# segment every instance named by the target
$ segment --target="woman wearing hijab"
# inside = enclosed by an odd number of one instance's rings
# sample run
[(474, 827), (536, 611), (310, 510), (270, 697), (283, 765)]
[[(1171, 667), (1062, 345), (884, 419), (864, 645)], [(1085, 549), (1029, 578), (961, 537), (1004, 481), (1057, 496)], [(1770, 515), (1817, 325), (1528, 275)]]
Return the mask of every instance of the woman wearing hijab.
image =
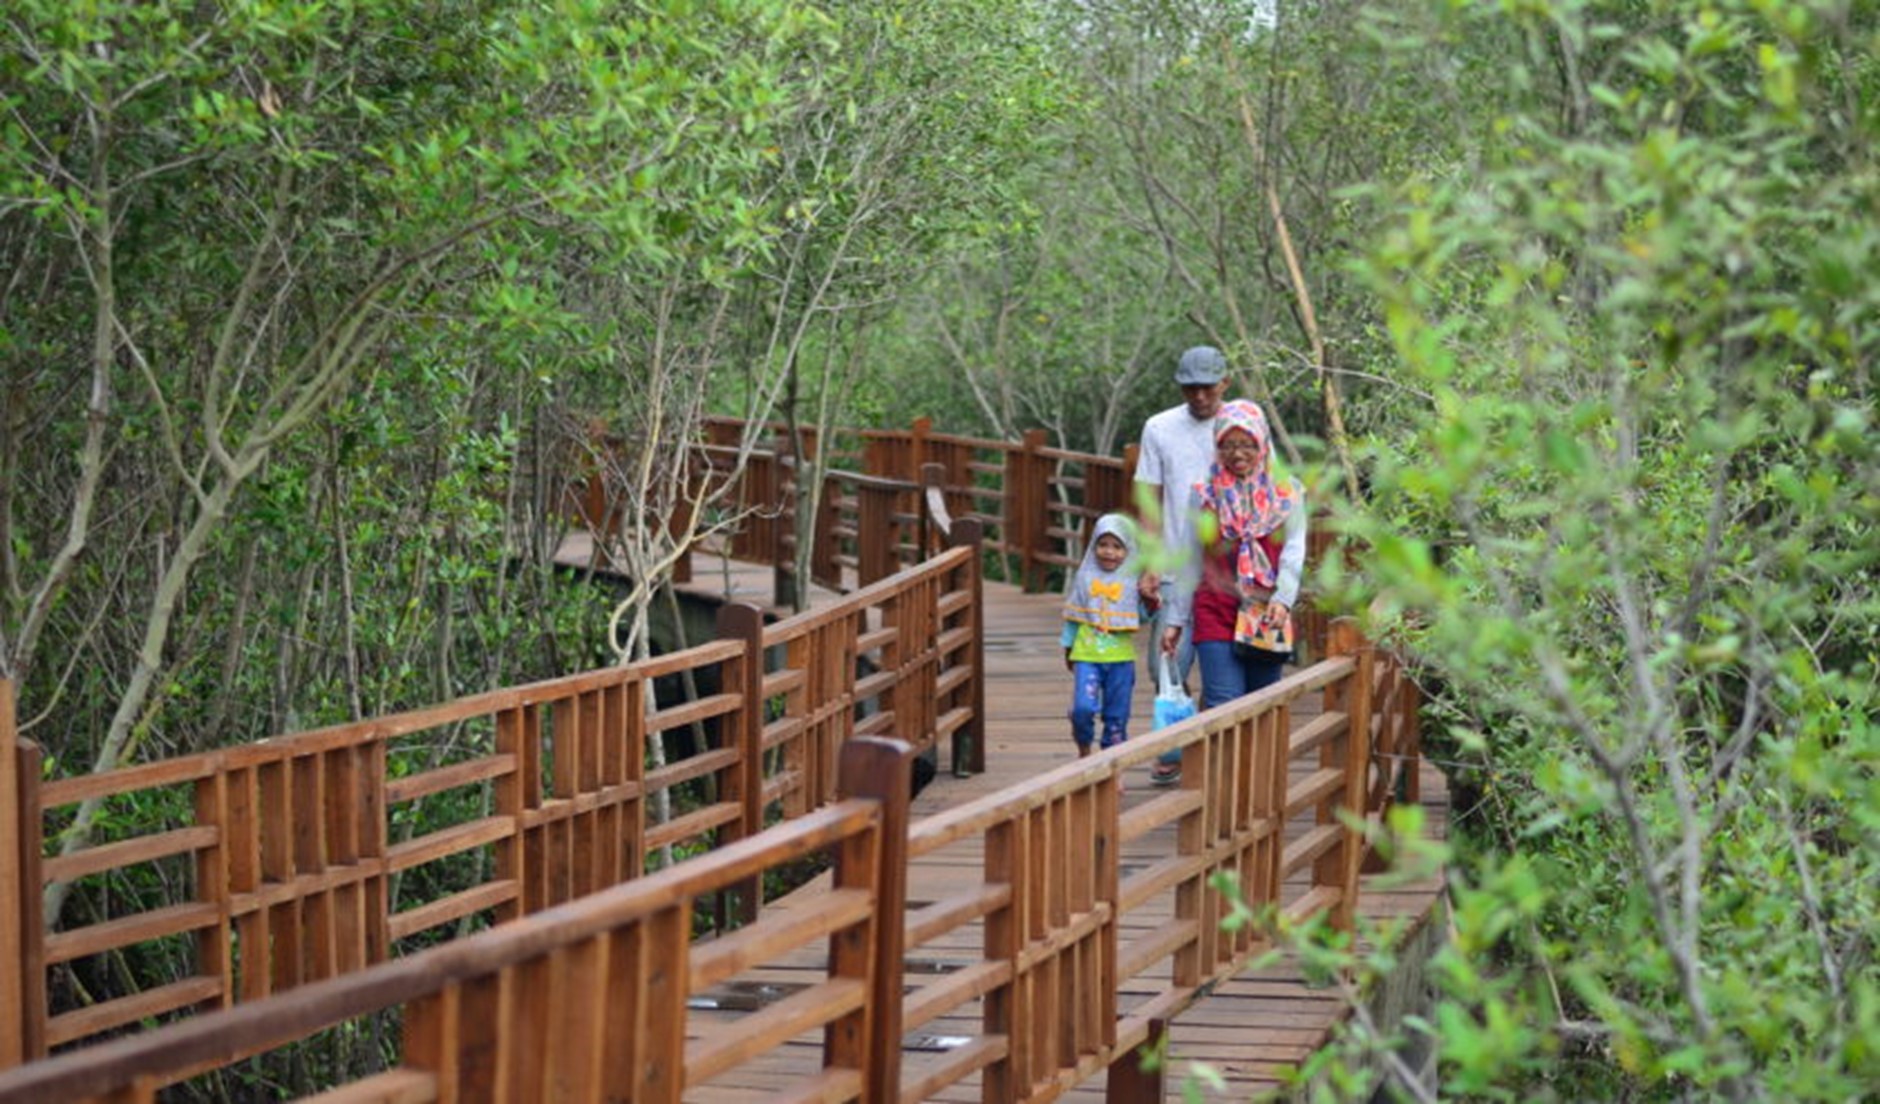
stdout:
[[(1270, 430), (1261, 408), (1249, 400), (1234, 400), (1222, 405), (1214, 424), (1215, 457), (1207, 478), (1194, 486), (1190, 506), (1197, 511), (1202, 573), (1193, 593), (1171, 593), (1161, 649), (1171, 653), (1180, 640), (1180, 628), (1190, 625), (1202, 682), (1202, 709), (1210, 708), (1276, 682), (1292, 650), (1291, 608), (1296, 600), (1305, 556), (1306, 516), (1303, 487), (1292, 477), (1273, 472)], [(1151, 780), (1165, 785), (1179, 779), (1179, 763), (1158, 763)]]

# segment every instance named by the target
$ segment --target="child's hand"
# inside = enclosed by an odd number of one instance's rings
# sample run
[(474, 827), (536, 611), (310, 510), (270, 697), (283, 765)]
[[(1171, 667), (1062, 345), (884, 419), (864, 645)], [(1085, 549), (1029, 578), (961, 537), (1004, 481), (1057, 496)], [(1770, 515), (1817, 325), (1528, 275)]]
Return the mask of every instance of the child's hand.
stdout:
[(1072, 651), (1069, 647), (1064, 650), (1064, 659), (1067, 671), (1074, 671), (1075, 667), (1072, 657)]

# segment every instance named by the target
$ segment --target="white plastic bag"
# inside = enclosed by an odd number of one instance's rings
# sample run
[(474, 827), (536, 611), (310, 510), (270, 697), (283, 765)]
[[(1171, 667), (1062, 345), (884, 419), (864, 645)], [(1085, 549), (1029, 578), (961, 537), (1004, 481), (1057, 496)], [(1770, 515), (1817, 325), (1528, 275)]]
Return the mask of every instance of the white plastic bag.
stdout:
[(1170, 667), (1170, 658), (1166, 652), (1158, 652), (1158, 691), (1153, 704), (1153, 729), (1160, 729), (1176, 723), (1194, 715), (1197, 709), (1192, 698), (1174, 677)]

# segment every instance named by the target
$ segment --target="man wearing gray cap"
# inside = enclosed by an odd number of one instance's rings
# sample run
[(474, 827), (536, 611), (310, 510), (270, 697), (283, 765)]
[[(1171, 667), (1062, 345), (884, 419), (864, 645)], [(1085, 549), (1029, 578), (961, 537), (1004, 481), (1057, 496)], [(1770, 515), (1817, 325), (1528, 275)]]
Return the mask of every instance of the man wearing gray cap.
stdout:
[[(1193, 513), (1187, 508), (1190, 488), (1207, 477), (1214, 455), (1212, 423), (1225, 395), (1226, 358), (1212, 346), (1196, 346), (1180, 354), (1174, 377), (1183, 394), (1183, 403), (1148, 418), (1141, 435), (1135, 481), (1147, 485), (1145, 525), (1159, 529), (1165, 551), (1185, 554), (1196, 545)], [(1192, 588), (1198, 578), (1198, 566), (1190, 554), (1163, 573), (1143, 571), (1140, 584), (1144, 597), (1156, 598), (1162, 585)], [(1180, 758), (1178, 752), (1156, 763), (1151, 781), (1158, 785), (1171, 785), (1180, 779)], [(1195, 659), (1192, 643), (1184, 632), (1176, 659), (1178, 676), (1184, 684)], [(1159, 612), (1151, 640), (1160, 640), (1163, 614)]]

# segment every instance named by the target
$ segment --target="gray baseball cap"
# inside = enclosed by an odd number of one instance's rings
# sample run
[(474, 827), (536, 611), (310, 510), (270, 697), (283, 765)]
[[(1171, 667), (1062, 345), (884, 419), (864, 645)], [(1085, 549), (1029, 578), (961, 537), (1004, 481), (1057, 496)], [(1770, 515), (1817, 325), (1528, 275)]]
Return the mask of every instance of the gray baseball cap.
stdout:
[(1175, 382), (1180, 386), (1203, 385), (1211, 386), (1220, 382), (1226, 373), (1226, 359), (1218, 349), (1210, 346), (1196, 346), (1181, 353), (1175, 373)]

